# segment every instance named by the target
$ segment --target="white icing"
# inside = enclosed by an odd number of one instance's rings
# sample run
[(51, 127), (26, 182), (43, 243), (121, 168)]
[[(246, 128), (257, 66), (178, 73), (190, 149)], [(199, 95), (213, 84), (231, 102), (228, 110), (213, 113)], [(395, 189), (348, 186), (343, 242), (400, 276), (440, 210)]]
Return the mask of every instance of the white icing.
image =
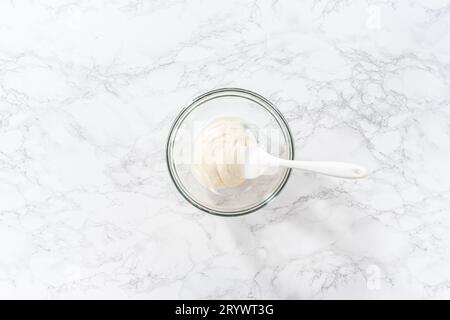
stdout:
[(192, 166), (192, 173), (199, 182), (211, 191), (215, 191), (222, 188), (231, 188), (236, 187), (245, 182), (243, 171), (244, 155), (246, 148), (255, 143), (255, 138), (251, 132), (246, 128), (240, 119), (232, 118), (221, 118), (214, 121), (205, 128), (204, 128), (195, 141), (194, 150), (194, 162)]

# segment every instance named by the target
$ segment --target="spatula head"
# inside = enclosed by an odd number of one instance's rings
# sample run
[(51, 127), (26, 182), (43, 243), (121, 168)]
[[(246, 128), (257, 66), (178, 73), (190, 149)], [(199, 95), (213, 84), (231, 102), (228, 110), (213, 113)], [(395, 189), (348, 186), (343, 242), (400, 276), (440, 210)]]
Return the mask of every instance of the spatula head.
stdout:
[(249, 147), (246, 151), (245, 158), (245, 162), (243, 166), (243, 176), (247, 179), (254, 179), (262, 175), (270, 174), (278, 166), (275, 158), (257, 146)]

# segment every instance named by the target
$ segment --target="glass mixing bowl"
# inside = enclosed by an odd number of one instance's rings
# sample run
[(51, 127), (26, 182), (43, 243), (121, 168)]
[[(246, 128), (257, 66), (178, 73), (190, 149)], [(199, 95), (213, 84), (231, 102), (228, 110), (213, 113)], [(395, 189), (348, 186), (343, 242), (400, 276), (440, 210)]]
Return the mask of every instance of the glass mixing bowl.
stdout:
[(249, 127), (260, 145), (272, 154), (281, 158), (294, 160), (294, 148), (292, 135), (285, 119), (272, 103), (263, 97), (251, 91), (235, 88), (225, 88), (211, 91), (201, 95), (179, 113), (171, 128), (166, 147), (166, 159), (170, 175), (179, 192), (194, 206), (208, 213), (223, 216), (236, 216), (250, 213), (262, 207), (274, 199), (283, 188), (289, 178), (291, 169), (287, 168), (277, 168), (270, 174), (246, 181), (240, 186), (215, 192), (209, 190), (197, 181), (191, 171), (193, 148), (194, 142), (200, 131), (213, 121), (220, 118), (238, 118)]

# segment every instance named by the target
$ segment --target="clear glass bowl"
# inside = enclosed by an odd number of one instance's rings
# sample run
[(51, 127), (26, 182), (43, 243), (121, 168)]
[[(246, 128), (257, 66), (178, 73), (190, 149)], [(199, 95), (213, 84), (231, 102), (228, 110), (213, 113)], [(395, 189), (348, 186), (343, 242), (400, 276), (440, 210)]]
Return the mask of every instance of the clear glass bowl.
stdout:
[(166, 159), (170, 175), (179, 192), (194, 206), (208, 213), (224, 216), (236, 216), (250, 213), (262, 207), (274, 199), (283, 188), (289, 178), (291, 169), (285, 168), (279, 168), (270, 175), (263, 176), (247, 181), (238, 187), (223, 190), (219, 193), (211, 192), (196, 180), (191, 171), (192, 150), (195, 138), (201, 130), (214, 120), (220, 118), (228, 117), (238, 118), (251, 128), (259, 144), (266, 146), (267, 151), (279, 157), (286, 159), (294, 159), (294, 147), (292, 135), (286, 121), (280, 112), (265, 98), (251, 91), (235, 88), (225, 88), (211, 91), (201, 95), (179, 113), (171, 128), (166, 147)]

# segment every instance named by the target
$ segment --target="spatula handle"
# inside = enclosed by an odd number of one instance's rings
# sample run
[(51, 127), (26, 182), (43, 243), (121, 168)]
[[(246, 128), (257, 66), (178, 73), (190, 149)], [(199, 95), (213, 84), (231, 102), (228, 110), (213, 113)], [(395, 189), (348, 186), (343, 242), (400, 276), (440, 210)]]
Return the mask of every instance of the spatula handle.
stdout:
[(279, 159), (279, 165), (285, 167), (300, 169), (314, 172), (326, 175), (343, 178), (348, 178), (353, 179), (364, 178), (367, 174), (367, 170), (363, 167), (359, 165), (351, 163), (342, 162), (326, 161), (295, 161), (291, 160)]

